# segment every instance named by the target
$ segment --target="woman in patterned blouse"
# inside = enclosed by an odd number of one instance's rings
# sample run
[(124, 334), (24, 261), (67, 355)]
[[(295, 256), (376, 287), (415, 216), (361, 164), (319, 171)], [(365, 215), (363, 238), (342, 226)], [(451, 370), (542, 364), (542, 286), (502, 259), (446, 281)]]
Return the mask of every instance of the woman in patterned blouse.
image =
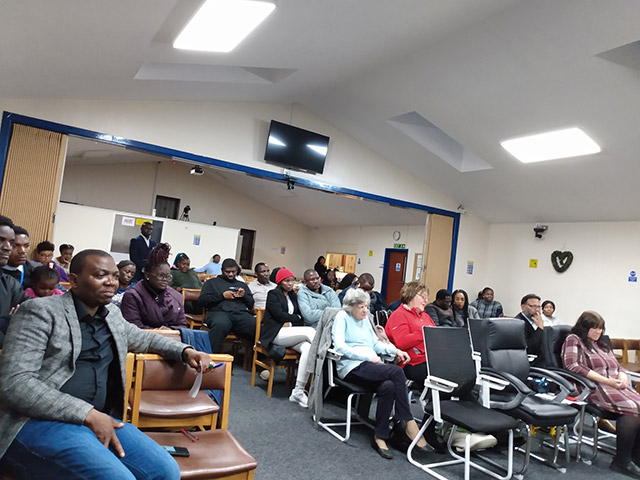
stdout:
[(563, 364), (568, 370), (586, 377), (596, 383), (596, 390), (589, 395), (588, 399), (601, 409), (619, 414), (616, 422), (617, 440), (616, 454), (610, 466), (613, 470), (635, 478), (640, 478), (640, 467), (636, 464), (640, 463), (640, 395), (630, 386), (628, 376), (616, 359), (609, 345), (603, 341), (602, 336), (605, 324), (603, 319), (598, 313), (591, 311), (584, 311), (565, 340), (562, 350)]

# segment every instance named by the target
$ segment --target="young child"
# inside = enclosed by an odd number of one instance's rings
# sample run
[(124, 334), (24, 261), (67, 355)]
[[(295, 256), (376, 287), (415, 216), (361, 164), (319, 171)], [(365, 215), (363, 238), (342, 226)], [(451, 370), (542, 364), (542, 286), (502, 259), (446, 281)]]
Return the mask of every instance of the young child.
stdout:
[(63, 295), (64, 292), (56, 288), (60, 277), (58, 271), (49, 267), (49, 266), (44, 265), (35, 268), (31, 275), (31, 280), (32, 286), (26, 289), (25, 290), (25, 294), (31, 298), (36, 298), (57, 295)]

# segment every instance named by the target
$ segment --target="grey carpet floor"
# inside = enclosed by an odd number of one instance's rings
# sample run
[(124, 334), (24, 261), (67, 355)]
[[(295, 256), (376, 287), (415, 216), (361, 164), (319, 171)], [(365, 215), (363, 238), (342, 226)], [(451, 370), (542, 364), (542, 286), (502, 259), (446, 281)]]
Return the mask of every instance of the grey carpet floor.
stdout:
[[(387, 480), (392, 478), (407, 480), (433, 478), (409, 463), (406, 456), (395, 450), (393, 460), (386, 460), (378, 456), (370, 446), (372, 430), (364, 426), (354, 426), (351, 439), (345, 444), (314, 424), (308, 410), (288, 401), (290, 389), (285, 383), (285, 377), (282, 371), (276, 373), (272, 398), (266, 396), (266, 382), (256, 377), (256, 387), (250, 387), (250, 373), (245, 371), (236, 363), (233, 370), (229, 429), (259, 464), (255, 475), (256, 480), (305, 480), (316, 479)], [(608, 468), (612, 456), (600, 452), (592, 465), (572, 461), (564, 474), (532, 460), (524, 479), (533, 480), (553, 478), (559, 480), (582, 480), (600, 477), (613, 480), (629, 478), (613, 472)], [(464, 479), (463, 465), (442, 468), (438, 472), (451, 479)], [(344, 409), (334, 405), (328, 405), (328, 417), (338, 418), (344, 414)], [(429, 462), (447, 460), (446, 456), (433, 453), (425, 459)], [(472, 470), (471, 479), (491, 478), (483, 473)], [(515, 460), (517, 466), (521, 465), (523, 455), (516, 453)], [(551, 449), (545, 449), (543, 453), (549, 455)], [(416, 416), (420, 409), (414, 404)]]

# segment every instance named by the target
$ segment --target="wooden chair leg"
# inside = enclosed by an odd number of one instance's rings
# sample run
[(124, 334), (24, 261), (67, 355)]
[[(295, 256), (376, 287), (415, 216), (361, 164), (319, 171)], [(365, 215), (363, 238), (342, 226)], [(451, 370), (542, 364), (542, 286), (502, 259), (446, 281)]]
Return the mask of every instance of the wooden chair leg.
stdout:
[(253, 388), (255, 385), (256, 367), (257, 355), (258, 355), (256, 350), (254, 349), (252, 360), (251, 371), (251, 375), (250, 384)]
[(268, 382), (267, 395), (268, 399), (272, 396), (272, 392), (273, 384), (275, 373), (275, 363), (271, 358), (269, 361), (269, 370), (270, 374)]

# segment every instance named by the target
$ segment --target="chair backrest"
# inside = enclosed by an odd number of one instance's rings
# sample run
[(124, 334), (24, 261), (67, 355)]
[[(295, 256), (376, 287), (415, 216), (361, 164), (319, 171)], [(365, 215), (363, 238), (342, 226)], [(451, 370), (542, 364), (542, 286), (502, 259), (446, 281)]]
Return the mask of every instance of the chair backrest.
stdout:
[(388, 310), (380, 310), (375, 312), (374, 319), (375, 325), (378, 326), (385, 327), (391, 312)]
[(262, 323), (264, 318), (265, 310), (264, 308), (257, 308), (256, 311), (256, 321), (255, 338), (254, 345), (258, 343), (260, 338), (261, 328)]
[(199, 299), (201, 290), (197, 289), (184, 288), (182, 289), (183, 301), (183, 306), (185, 301), (196, 301)]
[(469, 393), (476, 383), (476, 370), (472, 355), (471, 343), (468, 330), (460, 327), (423, 327), (423, 335), (425, 347), (427, 371), (428, 375), (434, 376), (454, 382), (459, 385), (451, 395), (462, 397)]
[(562, 353), (562, 346), (566, 338), (571, 332), (571, 326), (567, 325), (557, 325), (545, 327), (545, 341), (543, 347), (545, 350), (547, 365), (548, 367), (563, 368)]
[[(134, 396), (139, 398), (142, 391), (147, 390), (185, 390), (185, 402), (189, 401), (188, 392), (192, 386), (196, 377), (195, 371), (181, 362), (164, 360), (161, 356), (154, 354), (136, 354), (135, 371)], [(222, 405), (219, 405), (222, 412), (221, 423), (221, 428), (227, 427), (230, 396), (230, 387), (233, 356), (224, 354), (210, 354), (211, 362), (215, 364), (223, 363), (223, 365), (203, 375), (201, 390), (222, 390)]]
[(474, 348), (481, 353), (482, 366), (492, 368), (499, 371), (510, 373), (524, 382), (527, 378), (529, 370), (524, 324), (523, 320), (508, 318), (501, 318), (497, 319), (469, 319), (469, 327), (472, 334)]

